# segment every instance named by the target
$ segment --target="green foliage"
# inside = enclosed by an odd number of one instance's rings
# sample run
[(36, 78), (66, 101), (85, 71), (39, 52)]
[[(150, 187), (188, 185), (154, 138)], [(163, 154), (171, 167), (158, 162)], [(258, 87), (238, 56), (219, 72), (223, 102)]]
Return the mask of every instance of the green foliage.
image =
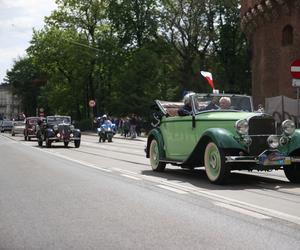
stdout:
[[(67, 114), (78, 120), (84, 120), (82, 128), (88, 128), (91, 117), (106, 113), (113, 116), (125, 116), (134, 113), (144, 117), (148, 116), (150, 104), (156, 99), (179, 100), (184, 90), (191, 90), (201, 92), (210, 92), (211, 90), (205, 79), (200, 74), (200, 70), (212, 71), (216, 87), (222, 91), (232, 91), (250, 94), (250, 78), (248, 45), (240, 29), (239, 0), (173, 0), (56, 0), (57, 8), (46, 20), (43, 30), (34, 31), (30, 46), (27, 50), (28, 57), (18, 60), (8, 74), (8, 82), (12, 84), (15, 92), (20, 96), (25, 110), (32, 114), (39, 107), (43, 107), (47, 114)], [(96, 100), (96, 107), (92, 110), (88, 105), (90, 99)], [(36, 79), (44, 79), (40, 85), (36, 83)]]
[(36, 114), (37, 101), (37, 97), (40, 93), (39, 89), (46, 81), (44, 77), (33, 63), (32, 59), (27, 57), (23, 57), (25, 58), (20, 58), (14, 62), (12, 69), (7, 72), (7, 79), (6, 81), (12, 85), (13, 93), (18, 95), (21, 99), (22, 104), (24, 113), (28, 116), (32, 116)]

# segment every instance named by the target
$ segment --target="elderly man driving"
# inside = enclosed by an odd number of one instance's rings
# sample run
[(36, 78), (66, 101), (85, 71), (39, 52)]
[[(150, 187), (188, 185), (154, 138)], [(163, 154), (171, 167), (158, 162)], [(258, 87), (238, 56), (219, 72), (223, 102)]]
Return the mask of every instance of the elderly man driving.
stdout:
[(231, 105), (231, 101), (230, 97), (221, 97), (219, 101), (219, 105), (220, 109), (229, 109)]

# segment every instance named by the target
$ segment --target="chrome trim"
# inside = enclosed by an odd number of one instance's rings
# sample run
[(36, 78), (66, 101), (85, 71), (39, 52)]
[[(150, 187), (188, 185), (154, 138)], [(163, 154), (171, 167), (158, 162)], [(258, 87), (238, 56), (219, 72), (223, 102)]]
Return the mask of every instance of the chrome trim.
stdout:
[(291, 162), (300, 163), (300, 158), (291, 157)]
[[(265, 134), (253, 135), (249, 134), (250, 137), (259, 137), (266, 136), (267, 137), (271, 135), (273, 135), (275, 134)], [(279, 137), (281, 135), (275, 135), (277, 136)]]
[(259, 163), (258, 159), (247, 156), (226, 156), (225, 159), (226, 157), (225, 163), (239, 162), (240, 163)]

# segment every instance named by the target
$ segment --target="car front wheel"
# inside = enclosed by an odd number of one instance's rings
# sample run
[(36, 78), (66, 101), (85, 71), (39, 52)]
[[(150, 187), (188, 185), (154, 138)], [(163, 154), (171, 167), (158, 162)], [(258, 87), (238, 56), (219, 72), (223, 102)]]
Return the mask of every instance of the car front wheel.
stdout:
[(160, 163), (159, 146), (156, 139), (154, 139), (151, 141), (149, 154), (150, 156), (150, 163), (153, 171), (162, 172), (164, 171), (166, 164), (167, 163), (161, 162)]
[(39, 137), (38, 140), (38, 144), (41, 148), (43, 143), (43, 142), (42, 138)]
[(205, 151), (204, 158), (205, 171), (209, 181), (215, 184), (224, 184), (226, 181), (230, 173), (230, 169), (225, 163), (225, 158), (223, 150), (218, 147), (214, 142), (209, 142), (206, 147)]
[(75, 140), (77, 141), (74, 141), (75, 148), (79, 148), (80, 146), (80, 140)]
[(288, 180), (293, 183), (300, 183), (300, 165), (293, 164), (295, 165), (288, 166), (284, 166), (284, 172)]
[(47, 148), (51, 148), (51, 142), (47, 137), (46, 139), (46, 146)]

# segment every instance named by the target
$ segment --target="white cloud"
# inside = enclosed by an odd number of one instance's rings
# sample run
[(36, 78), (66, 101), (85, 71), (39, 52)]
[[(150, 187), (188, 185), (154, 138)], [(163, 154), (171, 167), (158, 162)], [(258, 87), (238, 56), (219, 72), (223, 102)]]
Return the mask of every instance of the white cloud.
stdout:
[(27, 53), (25, 51), (28, 46), (32, 36), (32, 29), (34, 28), (39, 29), (43, 27), (44, 23), (44, 17), (49, 16), (56, 7), (55, 0), (0, 0), (0, 71), (0, 84), (7, 73), (5, 72), (10, 69), (13, 63), (13, 60), (18, 58), (19, 56), (23, 56)]

